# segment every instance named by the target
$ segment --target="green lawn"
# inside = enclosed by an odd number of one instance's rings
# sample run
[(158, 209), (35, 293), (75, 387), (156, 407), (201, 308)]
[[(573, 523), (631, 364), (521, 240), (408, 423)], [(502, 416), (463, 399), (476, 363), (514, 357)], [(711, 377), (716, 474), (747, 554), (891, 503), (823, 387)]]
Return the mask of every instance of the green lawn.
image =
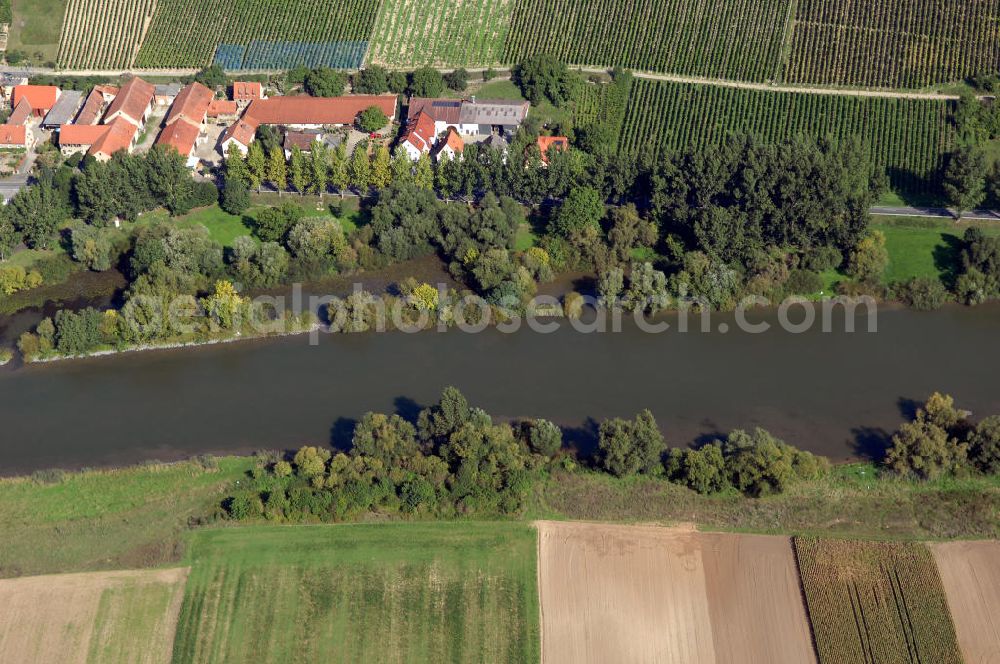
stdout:
[(186, 562), (192, 566), (172, 656), (175, 663), (220, 662), (537, 662), (539, 658), (539, 623), (535, 562), (536, 534), (527, 524), (471, 522), (316, 526), (265, 526), (210, 530), (192, 533)]
[(70, 474), (58, 482), (45, 484), (26, 478), (0, 480), (0, 573), (0, 577), (33, 574), (145, 566), (164, 563), (176, 557), (176, 547), (188, 516), (210, 514), (230, 483), (242, 476), (252, 463), (248, 458), (226, 458), (219, 461), (219, 470), (207, 471), (193, 463), (140, 467)]
[(494, 99), (525, 100), (520, 90), (512, 81), (506, 80), (498, 80), (488, 82), (483, 84), (476, 93), (477, 97), (483, 99)]
[(14, 20), (9, 36), (7, 50), (23, 50), (36, 62), (35, 53), (39, 51), (42, 55), (41, 62), (54, 61), (58, 51), (59, 38), (65, 11), (66, 0), (14, 0), (12, 5)]
[(941, 278), (946, 280), (959, 268), (961, 238), (967, 228), (974, 224), (980, 226), (988, 234), (1000, 235), (1000, 225), (985, 223), (966, 222), (958, 223), (951, 221), (926, 218), (894, 217), (873, 217), (872, 228), (885, 233), (890, 262), (885, 277), (887, 282), (906, 281), (915, 277)]
[(524, 251), (538, 244), (538, 237), (529, 224), (521, 224), (518, 228), (515, 238), (515, 251)]
[(180, 227), (189, 228), (199, 225), (204, 225), (209, 231), (211, 237), (225, 247), (231, 247), (235, 238), (245, 235), (251, 235), (251, 229), (245, 224), (242, 216), (229, 214), (216, 205), (201, 208), (173, 221)]

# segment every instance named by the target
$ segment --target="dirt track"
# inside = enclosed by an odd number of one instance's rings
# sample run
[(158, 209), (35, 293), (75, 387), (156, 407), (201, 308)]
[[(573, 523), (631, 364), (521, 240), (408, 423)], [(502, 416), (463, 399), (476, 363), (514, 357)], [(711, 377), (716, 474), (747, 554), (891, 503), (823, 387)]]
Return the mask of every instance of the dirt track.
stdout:
[(962, 653), (967, 664), (989, 664), (1000, 663), (1000, 542), (992, 541), (976, 542), (954, 542), (929, 544), (938, 566)]
[(542, 657), (544, 664), (655, 662), (683, 664), (715, 663), (770, 664), (816, 662), (790, 541), (786, 538), (713, 534), (657, 527), (553, 522), (539, 522), (539, 580), (542, 620)]
[(147, 664), (165, 664), (171, 661), (173, 639), (188, 568), (163, 570), (106, 572), (40, 576), (0, 580), (0, 662), (71, 664), (93, 661), (116, 661)]

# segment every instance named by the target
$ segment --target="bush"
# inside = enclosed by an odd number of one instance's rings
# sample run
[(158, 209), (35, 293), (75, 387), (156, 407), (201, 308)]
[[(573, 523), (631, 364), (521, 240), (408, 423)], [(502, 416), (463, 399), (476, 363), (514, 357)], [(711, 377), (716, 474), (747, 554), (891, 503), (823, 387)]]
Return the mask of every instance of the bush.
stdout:
[(896, 290), (896, 296), (908, 306), (915, 309), (928, 311), (940, 308), (950, 299), (949, 294), (939, 279), (935, 279), (923, 277), (917, 277), (903, 284), (897, 285)]
[(445, 75), (444, 80), (449, 89), (458, 92), (464, 91), (468, 86), (468, 72), (463, 68), (459, 68)]
[(250, 196), (249, 191), (245, 183), (241, 180), (236, 178), (226, 180), (222, 193), (220, 204), (221, 208), (228, 213), (234, 215), (241, 215), (250, 205)]
[(821, 277), (815, 272), (807, 270), (792, 270), (789, 275), (784, 288), (786, 293), (790, 295), (806, 295), (816, 293), (822, 289), (823, 285)]
[(379, 107), (375, 106), (371, 106), (363, 111), (360, 115), (358, 121), (358, 126), (363, 132), (370, 133), (376, 132), (386, 127), (389, 123), (389, 119)]
[(264, 507), (258, 494), (247, 491), (241, 492), (227, 499), (224, 505), (224, 507), (231, 518), (237, 520), (244, 520), (258, 518), (264, 515)]

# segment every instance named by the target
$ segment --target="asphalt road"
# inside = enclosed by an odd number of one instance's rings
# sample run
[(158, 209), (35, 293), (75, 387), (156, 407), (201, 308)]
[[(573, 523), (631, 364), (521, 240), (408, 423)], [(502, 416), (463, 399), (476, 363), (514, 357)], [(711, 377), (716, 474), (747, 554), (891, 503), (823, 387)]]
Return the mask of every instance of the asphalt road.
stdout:
[[(874, 207), (869, 210), (872, 215), (889, 216), (901, 216), (957, 219), (956, 213), (952, 210), (946, 208), (928, 207)], [(990, 210), (977, 210), (970, 212), (965, 212), (962, 216), (962, 220), (1000, 221), (1000, 211)]]

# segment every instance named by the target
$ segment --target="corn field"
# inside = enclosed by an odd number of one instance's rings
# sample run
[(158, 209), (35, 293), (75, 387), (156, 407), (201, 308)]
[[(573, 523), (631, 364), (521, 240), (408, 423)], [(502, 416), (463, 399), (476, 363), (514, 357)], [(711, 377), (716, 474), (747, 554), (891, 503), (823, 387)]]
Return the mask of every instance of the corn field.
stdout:
[(795, 547), (810, 620), (821, 664), (961, 664), (962, 660), (939, 574), (931, 552), (921, 543), (872, 542), (804, 539), (796, 538)]
[(204, 0), (158, 0), (155, 14), (135, 64), (141, 67), (200, 67), (211, 63), (220, 44), (249, 46), (253, 43), (275, 43), (290, 42), (320, 44), (368, 40), (381, 0), (217, 0), (211, 3)]
[(761, 91), (727, 87), (661, 82), (637, 79), (633, 84), (619, 147), (620, 154), (628, 158), (637, 158), (644, 149), (697, 147), (718, 143), (734, 133), (752, 135), (766, 141), (777, 141), (799, 135), (840, 138), (858, 137), (868, 146), (872, 163), (878, 168), (887, 170), (891, 184), (899, 191), (922, 193), (941, 165), (944, 154), (954, 148), (956, 134), (949, 120), (950, 103), (938, 101)]
[(1000, 0), (798, 0), (789, 59), (784, 77), (789, 82), (808, 84), (830, 84), (877, 87), (922, 87), (937, 83), (959, 80), (978, 73), (996, 71), (1000, 65)]
[(133, 64), (156, 4), (155, 0), (68, 0), (63, 29), (61, 33), (57, 62), (62, 67), (83, 69), (96, 68), (127, 68)]
[(384, 0), (372, 34), (369, 62), (394, 66), (412, 66), (431, 65), (457, 67), (488, 66), (500, 63), (510, 27), (513, 0)]
[(773, 78), (778, 70), (789, 9), (788, 0), (576, 0), (517, 0), (504, 58), (505, 62), (516, 63), (533, 54), (549, 53), (573, 64), (599, 66), (618, 66), (640, 70), (663, 71), (680, 74), (764, 82)]

